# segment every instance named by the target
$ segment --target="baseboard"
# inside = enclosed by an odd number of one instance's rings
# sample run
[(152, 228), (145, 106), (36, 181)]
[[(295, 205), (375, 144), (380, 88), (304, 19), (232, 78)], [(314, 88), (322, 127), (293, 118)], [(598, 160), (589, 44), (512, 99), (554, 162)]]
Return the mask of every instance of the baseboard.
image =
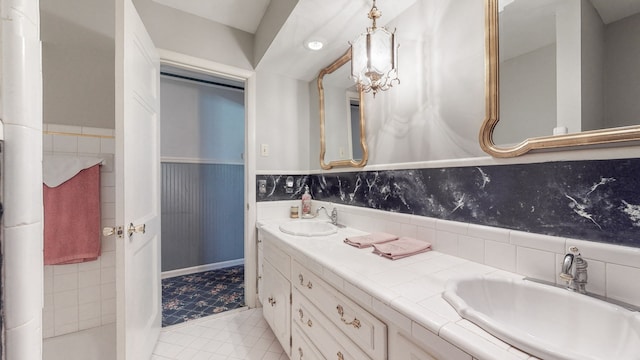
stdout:
[(215, 263), (202, 265), (186, 268), (167, 271), (161, 273), (161, 278), (163, 279), (195, 273), (213, 270), (233, 266), (240, 265), (244, 264), (244, 259), (238, 259)]

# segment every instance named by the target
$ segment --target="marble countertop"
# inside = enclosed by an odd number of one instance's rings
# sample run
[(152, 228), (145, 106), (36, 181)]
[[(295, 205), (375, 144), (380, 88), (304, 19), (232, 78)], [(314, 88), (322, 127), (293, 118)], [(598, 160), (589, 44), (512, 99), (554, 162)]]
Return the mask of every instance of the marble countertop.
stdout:
[(300, 262), (347, 295), (388, 319), (418, 340), (423, 339), (427, 340), (431, 334), (420, 334), (420, 328), (426, 329), (478, 359), (536, 359), (493, 336), (474, 324), (462, 318), (441, 296), (447, 281), (454, 278), (480, 275), (489, 276), (522, 278), (522, 276), (435, 251), (431, 251), (396, 260), (390, 260), (373, 254), (371, 248), (359, 249), (343, 243), (344, 237), (366, 234), (366, 232), (351, 228), (340, 228), (336, 234), (322, 237), (304, 237), (288, 235), (279, 230), (279, 224), (287, 220), (258, 221), (258, 227), (277, 238), (280, 243), (274, 244), (292, 255)]

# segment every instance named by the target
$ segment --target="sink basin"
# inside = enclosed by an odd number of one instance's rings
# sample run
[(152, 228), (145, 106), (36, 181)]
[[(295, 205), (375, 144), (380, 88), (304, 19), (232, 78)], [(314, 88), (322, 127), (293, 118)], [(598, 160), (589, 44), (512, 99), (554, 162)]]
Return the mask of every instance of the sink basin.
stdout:
[(621, 307), (585, 295), (574, 293), (564, 289), (536, 283), (522, 279), (506, 279), (483, 277), (459, 279), (448, 283), (442, 297), (452, 305), (462, 317), (474, 323), (493, 335), (518, 348), (542, 359), (604, 359), (640, 359), (640, 313), (627, 310)]
[(322, 221), (294, 220), (281, 224), (279, 227), (280, 231), (291, 235), (312, 237), (313, 236), (325, 236), (333, 234), (337, 232), (337, 227), (330, 223)]

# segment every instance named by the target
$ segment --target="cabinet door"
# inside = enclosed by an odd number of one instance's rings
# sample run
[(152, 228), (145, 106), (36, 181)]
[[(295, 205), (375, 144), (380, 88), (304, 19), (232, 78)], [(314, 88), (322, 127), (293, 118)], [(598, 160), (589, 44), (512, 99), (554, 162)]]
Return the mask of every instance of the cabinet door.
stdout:
[(263, 307), (263, 315), (265, 319), (270, 326), (286, 353), (290, 356), (291, 352), (290, 338), (291, 336), (291, 325), (290, 282), (273, 267), (268, 261), (264, 261), (263, 266), (263, 296), (261, 300)]
[(257, 250), (257, 288), (258, 300), (264, 307), (264, 303), (262, 303), (263, 293), (263, 264), (264, 260), (263, 247), (263, 238), (262, 231), (258, 230)]
[(402, 335), (398, 334), (397, 339), (397, 347), (390, 358), (394, 360), (438, 360), (434, 357), (408, 340)]
[(291, 360), (326, 360), (319, 352), (296, 323), (292, 328), (292, 347)]

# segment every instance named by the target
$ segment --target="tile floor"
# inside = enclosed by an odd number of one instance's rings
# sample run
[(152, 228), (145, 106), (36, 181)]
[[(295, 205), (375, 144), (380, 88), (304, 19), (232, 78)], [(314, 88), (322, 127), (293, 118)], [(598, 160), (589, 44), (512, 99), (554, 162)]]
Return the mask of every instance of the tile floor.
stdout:
[(151, 360), (288, 360), (287, 356), (263, 317), (261, 308), (253, 309), (243, 308), (163, 328)]

